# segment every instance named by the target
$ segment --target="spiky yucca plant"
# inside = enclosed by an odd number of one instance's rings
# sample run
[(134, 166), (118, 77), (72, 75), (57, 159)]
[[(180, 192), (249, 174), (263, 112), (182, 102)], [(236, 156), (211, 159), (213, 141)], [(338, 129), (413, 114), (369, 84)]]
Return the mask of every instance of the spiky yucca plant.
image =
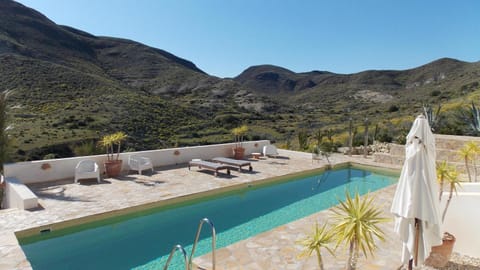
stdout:
[(472, 166), (473, 166), (474, 181), (477, 182), (477, 168), (476, 164), (477, 156), (480, 152), (480, 148), (479, 146), (476, 142), (472, 141), (471, 141), (467, 143), (466, 142), (466, 147), (470, 149), (471, 155)]
[(324, 269), (323, 264), (323, 260), (321, 254), (321, 248), (325, 248), (328, 252), (334, 256), (333, 250), (328, 246), (333, 240), (333, 235), (330, 230), (327, 229), (327, 224), (325, 224), (321, 227), (316, 223), (311, 234), (304, 238), (298, 241), (297, 243), (303, 245), (304, 249), (298, 256), (298, 258), (310, 257), (314, 250), (316, 254), (319, 266), (319, 269), (322, 270)]
[(451, 166), (448, 165), (446, 161), (442, 161), (441, 163), (437, 163), (436, 170), (437, 175), (437, 179), (439, 183), (440, 187), (439, 197), (439, 201), (441, 201), (445, 180), (448, 175), (449, 171), (452, 169)]
[(382, 216), (383, 212), (381, 208), (375, 205), (373, 196), (365, 195), (362, 199), (357, 191), (353, 198), (346, 190), (346, 198), (345, 202), (340, 201), (340, 204), (333, 208), (332, 207), (333, 217), (336, 225), (332, 231), (337, 238), (337, 247), (344, 242), (349, 246), (349, 258), (347, 264), (347, 270), (355, 270), (360, 249), (366, 258), (369, 252), (372, 256), (376, 248), (375, 237), (385, 242), (384, 233), (378, 225), (383, 222), (389, 221), (388, 219)]
[(446, 203), (445, 208), (442, 215), (442, 222), (444, 221), (449, 205), (453, 196), (453, 192), (455, 192), (456, 193), (458, 188), (461, 184), (459, 178), (459, 174), (457, 170), (452, 168), (448, 171), (446, 179), (447, 179), (447, 183), (449, 187), (449, 191), (450, 191), (448, 199)]
[[(99, 143), (100, 143), (101, 146), (105, 147), (107, 155), (107, 160), (112, 161), (112, 160), (118, 160), (121, 148), (121, 142), (125, 140), (128, 136), (123, 132), (117, 132), (112, 134), (104, 136)], [(114, 158), (115, 151), (114, 147), (115, 145), (117, 146), (115, 159)]]
[(474, 172), (475, 176), (475, 180), (476, 182), (476, 177), (477, 171), (476, 167), (475, 160), (476, 155), (480, 152), (480, 148), (477, 143), (476, 143), (472, 141), (469, 142), (464, 144), (464, 145), (458, 152), (459, 157), (464, 160), (465, 164), (465, 168), (470, 182), (472, 182), (472, 178), (470, 168), (470, 161), (473, 162)]

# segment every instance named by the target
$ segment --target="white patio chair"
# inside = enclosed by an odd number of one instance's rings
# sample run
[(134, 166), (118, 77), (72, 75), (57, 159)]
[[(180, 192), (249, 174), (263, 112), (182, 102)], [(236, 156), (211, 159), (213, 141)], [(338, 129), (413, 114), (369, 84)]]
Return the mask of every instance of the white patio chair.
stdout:
[(264, 156), (273, 157), (278, 157), (279, 155), (277, 149), (274, 145), (265, 145), (263, 148), (263, 154)]
[(79, 179), (81, 179), (96, 178), (98, 183), (100, 183), (100, 172), (98, 164), (93, 160), (82, 160), (76, 165), (75, 172), (75, 177), (74, 182), (77, 183)]
[(153, 165), (150, 158), (138, 156), (136, 155), (133, 155), (129, 156), (128, 164), (131, 170), (135, 170), (138, 171), (138, 174), (142, 174), (142, 171), (145, 170), (151, 169), (153, 174)]

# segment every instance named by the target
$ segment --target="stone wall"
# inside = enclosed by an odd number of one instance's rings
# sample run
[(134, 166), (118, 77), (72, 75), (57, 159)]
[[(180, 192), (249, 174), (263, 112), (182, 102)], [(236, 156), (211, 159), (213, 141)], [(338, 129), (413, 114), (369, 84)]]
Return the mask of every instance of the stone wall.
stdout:
[[(435, 134), (436, 142), (437, 161), (447, 161), (451, 165), (456, 167), (459, 172), (463, 174), (466, 173), (464, 161), (460, 158), (458, 154), (458, 150), (463, 147), (464, 144), (471, 141), (474, 141), (480, 144), (480, 137), (462, 136), (447, 135), (443, 135)], [(373, 156), (375, 162), (391, 164), (403, 164), (405, 157), (405, 145), (391, 144), (389, 145), (390, 153), (374, 153)], [(478, 160), (476, 164), (480, 165), (480, 160)]]

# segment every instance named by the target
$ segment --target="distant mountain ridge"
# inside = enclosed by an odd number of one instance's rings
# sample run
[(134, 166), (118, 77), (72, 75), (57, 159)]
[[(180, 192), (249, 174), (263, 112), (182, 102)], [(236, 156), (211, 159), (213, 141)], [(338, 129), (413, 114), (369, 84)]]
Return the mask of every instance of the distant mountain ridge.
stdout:
[(193, 63), (163, 50), (125, 39), (109, 37), (98, 37), (72, 27), (57, 25), (41, 13), (10, 0), (0, 0), (0, 89), (12, 89), (13, 93), (9, 100), (13, 106), (11, 113), (15, 128), (11, 133), (16, 139), (13, 146), (15, 159), (37, 159), (49, 154), (56, 156), (73, 156), (76, 148), (90, 140), (95, 141), (103, 134), (121, 130), (130, 135), (126, 145), (132, 151), (180, 145), (208, 144), (231, 141), (230, 129), (244, 123), (250, 125), (250, 139), (293, 140), (300, 129), (314, 130), (331, 126), (341, 132), (345, 124), (345, 111), (352, 110), (357, 115), (367, 116), (373, 121), (384, 121), (395, 118), (401, 119), (419, 110), (422, 103), (456, 102), (469, 98), (479, 90), (480, 62), (470, 63), (444, 58), (422, 66), (404, 71), (374, 70), (350, 74), (337, 74), (326, 71), (295, 73), (285, 68), (269, 65), (251, 66), (233, 79), (223, 79), (208, 75)]

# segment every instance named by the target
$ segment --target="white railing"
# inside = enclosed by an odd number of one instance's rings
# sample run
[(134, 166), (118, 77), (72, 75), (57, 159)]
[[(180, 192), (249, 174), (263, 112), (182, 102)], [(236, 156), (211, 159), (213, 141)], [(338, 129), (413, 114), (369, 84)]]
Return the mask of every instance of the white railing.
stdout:
[[(97, 155), (93, 156), (89, 156), (66, 158), (13, 163), (4, 165), (4, 171), (5, 177), (13, 177), (25, 184), (44, 182), (71, 178), (73, 182), (74, 173), (74, 169), (78, 162), (83, 159), (90, 159), (94, 160), (103, 168), (103, 163), (106, 159), (106, 155)], [(209, 159), (216, 157), (233, 157), (233, 151), (234, 143), (229, 143), (225, 144), (221, 144), (198, 146), (166, 149), (121, 153), (119, 158), (123, 160), (123, 165), (122, 170), (129, 170), (127, 162), (129, 155), (135, 154), (136, 155), (150, 158), (154, 167), (173, 165), (186, 163), (194, 158)], [(269, 140), (262, 140), (258, 141), (253, 141), (243, 142), (242, 145), (245, 149), (245, 154), (248, 155), (254, 152), (262, 152), (263, 146), (270, 144)]]

